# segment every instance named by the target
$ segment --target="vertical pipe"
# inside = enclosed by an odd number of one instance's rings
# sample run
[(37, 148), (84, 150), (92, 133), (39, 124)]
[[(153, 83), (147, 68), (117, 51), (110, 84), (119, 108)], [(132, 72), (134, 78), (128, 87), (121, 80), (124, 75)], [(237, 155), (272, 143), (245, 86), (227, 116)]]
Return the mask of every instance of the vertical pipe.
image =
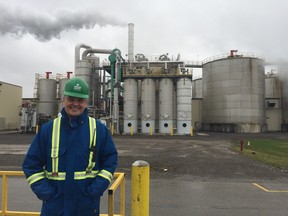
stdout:
[(119, 62), (120, 55), (119, 51), (115, 51), (116, 60), (115, 67), (115, 75), (114, 80), (115, 80), (114, 93), (113, 103), (114, 115), (115, 128), (114, 129), (116, 133), (117, 133), (121, 132), (119, 130), (119, 88), (120, 84), (119, 80), (120, 66), (119, 68), (120, 60)]
[(240, 150), (242, 153), (243, 149), (243, 140), (241, 140), (240, 143)]
[(136, 216), (149, 216), (149, 207), (150, 177), (150, 167), (148, 162), (139, 160), (140, 161), (136, 161), (132, 164), (131, 183), (132, 187), (131, 192), (131, 215)]
[(130, 63), (134, 61), (134, 25), (133, 23), (129, 23), (128, 26), (128, 62), (130, 62)]

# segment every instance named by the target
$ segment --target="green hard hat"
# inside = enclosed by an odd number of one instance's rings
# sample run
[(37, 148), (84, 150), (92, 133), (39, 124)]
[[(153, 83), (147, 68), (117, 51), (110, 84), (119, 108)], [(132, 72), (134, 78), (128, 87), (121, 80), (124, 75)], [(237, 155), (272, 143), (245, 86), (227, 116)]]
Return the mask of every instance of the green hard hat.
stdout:
[(80, 78), (76, 77), (75, 77), (71, 79), (65, 84), (64, 93), (64, 95), (67, 96), (75, 97), (80, 98), (88, 98), (89, 96), (88, 94), (89, 90), (88, 85), (85, 81)]

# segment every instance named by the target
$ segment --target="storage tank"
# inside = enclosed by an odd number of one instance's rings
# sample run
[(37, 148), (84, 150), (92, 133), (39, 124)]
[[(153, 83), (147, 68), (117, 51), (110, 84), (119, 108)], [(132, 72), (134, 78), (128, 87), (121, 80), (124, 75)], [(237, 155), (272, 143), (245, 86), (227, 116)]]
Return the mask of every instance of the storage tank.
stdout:
[(265, 80), (265, 98), (281, 98), (281, 86), (280, 81), (276, 75), (277, 74), (267, 74)]
[(141, 96), (141, 133), (154, 133), (155, 131), (155, 82), (153, 79), (147, 78), (142, 81), (141, 90), (142, 95)]
[(65, 78), (61, 78), (59, 79), (58, 94), (58, 109), (57, 111), (58, 113), (61, 112), (61, 111), (63, 107), (63, 102), (64, 90), (66, 82), (71, 78), (67, 78), (67, 77)]
[(200, 79), (196, 79), (192, 81), (192, 98), (194, 99), (198, 98), (196, 99), (202, 99), (202, 78), (198, 78)]
[(192, 100), (191, 102), (192, 96), (192, 83), (191, 79), (187, 78), (180, 78), (177, 82), (177, 93), (176, 91), (177, 99), (177, 133), (180, 134), (190, 134), (191, 132), (191, 125), (192, 117), (191, 113), (192, 109)]
[(265, 131), (266, 124), (265, 115), (265, 79), (264, 62), (262, 59), (255, 57), (246, 57), (243, 55), (239, 56), (237, 55), (213, 60), (203, 64), (203, 129), (205, 130), (225, 132), (248, 133), (259, 133)]
[(265, 84), (265, 101), (266, 115), (267, 131), (281, 131), (282, 116), (281, 109), (281, 85), (280, 81), (276, 75), (275, 73), (268, 73), (267, 75), (266, 73)]
[(281, 130), (284, 131), (288, 131), (288, 62), (281, 62), (280, 64), (279, 62), (277, 73), (278, 71), (279, 78), (281, 82), (281, 89), (282, 101), (281, 99), (282, 107), (282, 119)]
[(57, 115), (57, 102), (56, 98), (57, 84), (56, 79), (51, 78), (48, 76), (44, 77), (46, 78), (39, 78), (38, 82), (38, 86), (37, 93), (39, 101), (38, 102), (37, 113), (41, 113), (46, 115), (55, 116)]
[(124, 133), (130, 133), (134, 134), (137, 133), (137, 125), (138, 109), (137, 90), (138, 84), (137, 80), (133, 79), (127, 79), (125, 80), (124, 81), (124, 94), (123, 92), (124, 100)]
[(159, 132), (165, 134), (171, 133), (172, 130), (173, 132), (173, 83), (172, 79), (166, 78), (164, 78), (160, 80), (159, 85)]
[(97, 103), (100, 99), (101, 92), (100, 79), (99, 74), (99, 70), (94, 69), (99, 66), (99, 58), (95, 56), (91, 57), (89, 57), (89, 59), (84, 60), (80, 60), (76, 62), (75, 71), (75, 76), (81, 78), (86, 81), (89, 87), (89, 99), (88, 104), (89, 106), (94, 105), (92, 104), (97, 105)]

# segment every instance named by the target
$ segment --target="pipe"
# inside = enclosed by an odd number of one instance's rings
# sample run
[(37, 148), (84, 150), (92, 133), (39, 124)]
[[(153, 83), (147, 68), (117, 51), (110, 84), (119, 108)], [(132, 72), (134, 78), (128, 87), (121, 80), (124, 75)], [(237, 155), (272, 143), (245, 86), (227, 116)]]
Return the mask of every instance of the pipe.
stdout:
[(69, 71), (65, 73), (67, 73), (67, 78), (70, 79), (71, 75), (72, 73), (74, 73)]
[(83, 48), (87, 49), (91, 49), (92, 48), (88, 45), (81, 43), (80, 43), (76, 45), (75, 48), (75, 69), (74, 73), (76, 70), (76, 65), (77, 63), (80, 59), (80, 49)]
[(129, 23), (128, 26), (128, 59), (129, 63), (132, 63), (134, 60), (134, 25), (133, 23)]
[(113, 50), (107, 49), (98, 49), (91, 48), (87, 49), (83, 52), (82, 57), (82, 59), (86, 59), (88, 54), (93, 53), (109, 54), (112, 54), (113, 52)]
[(46, 79), (49, 79), (50, 74), (52, 74), (52, 72), (46, 72)]
[[(114, 49), (113, 52), (115, 54), (116, 58), (116, 62), (114, 63), (115, 69), (115, 75), (114, 80), (115, 82), (115, 86), (111, 86), (111, 88), (114, 88), (113, 109), (113, 115), (116, 128), (115, 128), (117, 133), (119, 133), (119, 103), (118, 99), (119, 95), (119, 87), (118, 89), (119, 82), (120, 66), (119, 68), (121, 54), (120, 50), (116, 49)], [(111, 74), (112, 76), (112, 73)]]

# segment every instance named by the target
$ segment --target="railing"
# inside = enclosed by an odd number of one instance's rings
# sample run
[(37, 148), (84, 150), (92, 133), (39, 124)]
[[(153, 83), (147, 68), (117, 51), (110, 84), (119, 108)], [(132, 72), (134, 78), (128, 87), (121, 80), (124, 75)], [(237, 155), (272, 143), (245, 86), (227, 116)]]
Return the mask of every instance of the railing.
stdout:
[(263, 59), (264, 61), (264, 57), (258, 54), (246, 52), (247, 53), (243, 52), (237, 52), (235, 55), (231, 56), (231, 54), (229, 53), (218, 55), (207, 58), (203, 60), (203, 64), (205, 64), (212, 61), (223, 59), (230, 57), (244, 57), (256, 58)]
[[(115, 173), (114, 176), (114, 181), (108, 190), (108, 214), (99, 214), (102, 216), (124, 216), (125, 214), (125, 174), (123, 173)], [(21, 171), (0, 171), (0, 176), (2, 176), (2, 209), (0, 212), (0, 216), (38, 216), (41, 214), (38, 212), (31, 212), (9, 211), (8, 208), (8, 176), (24, 176), (24, 173)], [(120, 185), (120, 213), (118, 214), (114, 214), (114, 198), (115, 192), (118, 188)]]

